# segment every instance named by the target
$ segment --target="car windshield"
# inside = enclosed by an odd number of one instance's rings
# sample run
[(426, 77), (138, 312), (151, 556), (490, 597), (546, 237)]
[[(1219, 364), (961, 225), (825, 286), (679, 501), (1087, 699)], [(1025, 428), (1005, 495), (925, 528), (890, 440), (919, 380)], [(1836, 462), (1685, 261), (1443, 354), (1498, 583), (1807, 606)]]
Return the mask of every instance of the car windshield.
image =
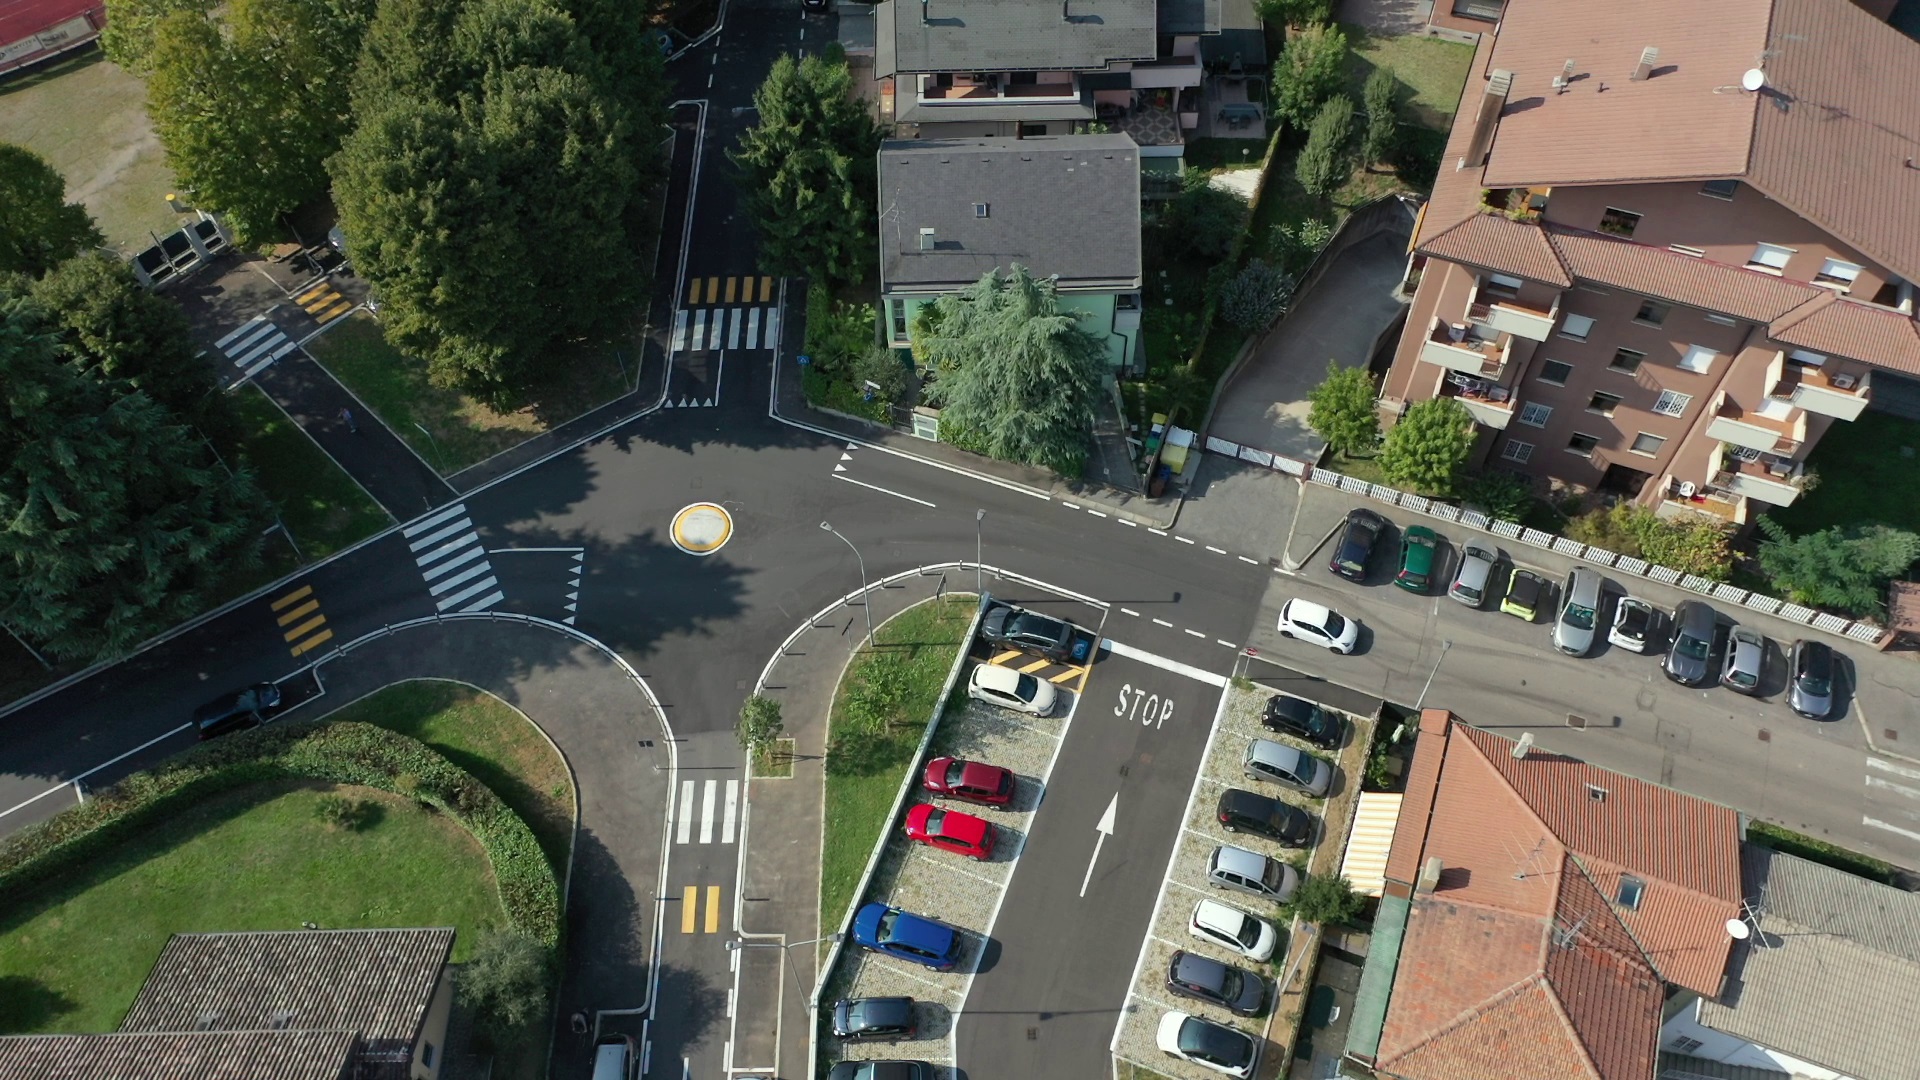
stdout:
[(948, 787), (956, 787), (960, 785), (964, 777), (965, 763), (960, 761), (952, 761), (947, 768), (945, 775), (945, 782)]
[(1509, 599), (1530, 606), (1538, 597), (1540, 584), (1539, 579), (1531, 576), (1516, 575), (1512, 580), (1509, 590)]
[(877, 921), (876, 930), (876, 936), (879, 941), (886, 942), (892, 939), (892, 930), (900, 912), (890, 909), (883, 913)]
[(942, 827), (946, 815), (945, 811), (936, 809), (930, 812), (926, 820), (924, 828), (926, 834), (931, 837), (938, 837), (944, 835)]
[(1625, 633), (1636, 636), (1643, 634), (1649, 623), (1650, 610), (1637, 604), (1622, 604), (1621, 608), (1620, 629)]
[(1344, 550), (1339, 561), (1339, 566), (1349, 572), (1360, 573), (1364, 571), (1364, 565)]
[(1033, 701), (1037, 696), (1039, 682), (1033, 675), (1023, 674), (1018, 678), (1014, 692), (1017, 697), (1024, 701)]
[(1318, 769), (1318, 759), (1309, 754), (1301, 753), (1294, 771), (1299, 781), (1304, 784), (1311, 784), (1316, 776)]
[(1337, 638), (1341, 636), (1346, 628), (1346, 620), (1336, 612), (1328, 611), (1324, 628), (1326, 633), (1333, 638)]
[(1337, 721), (1329, 714), (1319, 710), (1314, 710), (1309, 713), (1305, 727), (1306, 731), (1312, 736), (1320, 737), (1331, 733), (1337, 729)]
[(1729, 674), (1729, 681), (1741, 686), (1750, 687), (1757, 685), (1758, 681), (1758, 671), (1750, 671), (1743, 668), (1736, 668)]
[(1243, 947), (1251, 949), (1259, 942), (1259, 926), (1251, 916), (1239, 915), (1239, 927), (1233, 936)]
[(1800, 674), (1798, 680), (1799, 689), (1806, 694), (1816, 696), (1828, 696), (1831, 691), (1831, 679), (1825, 675), (1810, 669), (1805, 669)]
[(1710, 647), (1710, 641), (1683, 634), (1675, 640), (1674, 649), (1677, 654), (1688, 659), (1704, 661), (1708, 658)]
[(1477, 602), (1482, 599), (1482, 590), (1461, 584), (1455, 587), (1456, 594), (1471, 601)]
[(1226, 1064), (1238, 1061), (1240, 1048), (1231, 1032), (1214, 1026), (1190, 1020), (1181, 1028), (1178, 1044), (1183, 1053)]
[(1567, 625), (1580, 630), (1590, 630), (1594, 627), (1595, 613), (1593, 608), (1576, 605), (1569, 605), (1564, 612), (1563, 620)]

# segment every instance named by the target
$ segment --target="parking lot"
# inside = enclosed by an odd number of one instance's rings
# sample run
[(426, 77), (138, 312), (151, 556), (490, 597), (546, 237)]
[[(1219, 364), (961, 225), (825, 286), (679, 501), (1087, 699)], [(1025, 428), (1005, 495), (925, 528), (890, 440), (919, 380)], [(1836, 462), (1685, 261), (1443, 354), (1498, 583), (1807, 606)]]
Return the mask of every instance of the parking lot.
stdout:
[[(1271, 987), (1286, 973), (1292, 943), (1288, 922), (1276, 904), (1205, 884), (1207, 860), (1214, 847), (1229, 843), (1288, 863), (1300, 871), (1337, 866), (1338, 851), (1322, 852), (1321, 847), (1343, 842), (1347, 810), (1353, 799), (1371, 728), (1365, 719), (1346, 714), (1347, 730), (1326, 798), (1314, 798), (1273, 783), (1246, 779), (1241, 761), (1251, 739), (1266, 738), (1313, 753), (1324, 762), (1337, 756), (1262, 726), (1261, 715), (1272, 691), (1263, 687), (1233, 688), (1223, 698), (1200, 769), (1194, 779), (1177, 846), (1169, 862), (1148, 933), (1140, 949), (1133, 984), (1113, 1036), (1112, 1053), (1121, 1059), (1178, 1080), (1202, 1080), (1219, 1074), (1162, 1053), (1155, 1042), (1161, 1016), (1174, 1009), (1223, 1024), (1263, 1041), (1274, 1013), (1298, 1007)], [(1165, 986), (1168, 967), (1175, 950), (1187, 950), (1258, 973), (1270, 983), (1270, 1006), (1261, 1017), (1240, 1017), (1210, 1003), (1172, 994)], [(1316, 819), (1312, 846), (1292, 850), (1249, 832), (1228, 833), (1219, 826), (1214, 811), (1221, 791), (1237, 787), (1276, 798), (1310, 812)], [(1231, 905), (1275, 925), (1281, 937), (1270, 962), (1258, 963), (1191, 934), (1188, 924), (1198, 901), (1211, 899)], [(1271, 1075), (1272, 1055), (1285, 1051), (1270, 1044), (1261, 1047), (1262, 1075)]]

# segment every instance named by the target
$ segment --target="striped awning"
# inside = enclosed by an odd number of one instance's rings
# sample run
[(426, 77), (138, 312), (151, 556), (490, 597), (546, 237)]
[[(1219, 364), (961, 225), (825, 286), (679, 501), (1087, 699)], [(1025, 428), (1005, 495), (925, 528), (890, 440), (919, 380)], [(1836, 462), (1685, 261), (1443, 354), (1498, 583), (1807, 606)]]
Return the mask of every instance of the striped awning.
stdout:
[(1382, 894), (1386, 864), (1401, 806), (1402, 795), (1395, 793), (1361, 792), (1340, 871), (1358, 894), (1378, 897)]

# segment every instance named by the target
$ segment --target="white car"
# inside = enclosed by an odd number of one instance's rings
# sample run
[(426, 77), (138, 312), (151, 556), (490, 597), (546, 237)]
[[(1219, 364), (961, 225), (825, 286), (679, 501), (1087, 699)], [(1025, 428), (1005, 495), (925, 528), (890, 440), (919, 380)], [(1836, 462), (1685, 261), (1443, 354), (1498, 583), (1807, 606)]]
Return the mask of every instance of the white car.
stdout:
[(1194, 937), (1234, 952), (1256, 962), (1267, 962), (1274, 954), (1278, 940), (1278, 933), (1272, 925), (1231, 905), (1213, 900), (1202, 900), (1197, 903), (1189, 922), (1189, 933)]
[(1647, 653), (1658, 619), (1657, 610), (1646, 601), (1632, 596), (1626, 596), (1617, 601), (1614, 619), (1608, 633), (1608, 640), (1612, 645), (1636, 653)]
[(1233, 1028), (1182, 1012), (1171, 1011), (1163, 1015), (1157, 1031), (1157, 1046), (1169, 1055), (1225, 1075), (1242, 1079), (1252, 1077), (1258, 1062), (1258, 1045), (1253, 1038)]
[(974, 699), (1037, 716), (1047, 716), (1054, 710), (1058, 697), (1055, 685), (1008, 667), (983, 663), (975, 666), (968, 681), (968, 695)]
[(1316, 644), (1342, 654), (1350, 654), (1357, 644), (1359, 624), (1325, 606), (1296, 598), (1288, 601), (1281, 609), (1278, 620), (1278, 631), (1283, 636)]

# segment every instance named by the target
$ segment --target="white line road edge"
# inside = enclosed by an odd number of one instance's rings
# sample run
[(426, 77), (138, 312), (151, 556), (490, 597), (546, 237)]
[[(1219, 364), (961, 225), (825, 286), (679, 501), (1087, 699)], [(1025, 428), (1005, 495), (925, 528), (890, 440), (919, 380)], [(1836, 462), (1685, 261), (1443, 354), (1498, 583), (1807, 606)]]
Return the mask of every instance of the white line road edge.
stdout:
[(1185, 676), (1223, 689), (1230, 683), (1227, 677), (1144, 651), (1104, 637), (1100, 643), (1102, 647), (1117, 655)]
[(871, 490), (930, 508), (938, 508), (934, 503), (849, 477), (840, 473), (832, 473), (832, 478), (856, 485)]

